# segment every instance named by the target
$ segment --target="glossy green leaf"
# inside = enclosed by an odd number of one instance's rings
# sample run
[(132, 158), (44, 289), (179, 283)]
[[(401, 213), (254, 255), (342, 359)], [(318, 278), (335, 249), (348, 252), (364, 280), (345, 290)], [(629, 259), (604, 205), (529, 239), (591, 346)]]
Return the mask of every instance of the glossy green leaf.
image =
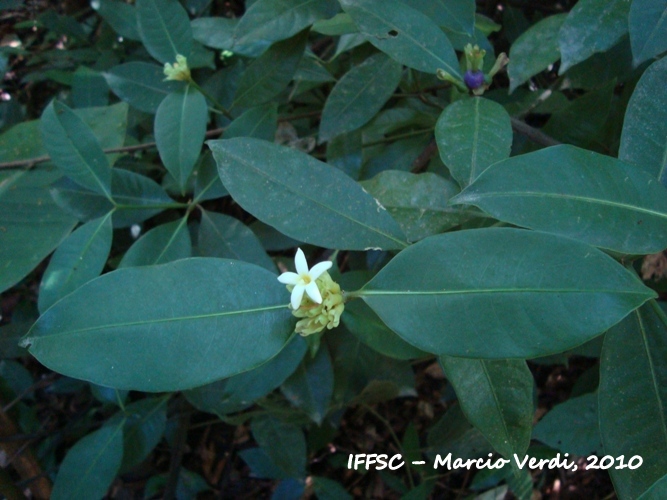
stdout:
[(663, 0), (633, 0), (630, 10), (629, 17), (629, 30), (634, 62), (637, 65), (667, 50), (667, 1)]
[(318, 500), (351, 500), (353, 498), (339, 482), (322, 477), (312, 476), (313, 488), (314, 491), (317, 496)]
[(82, 186), (105, 195), (110, 198), (111, 169), (100, 144), (90, 128), (67, 106), (57, 101), (52, 101), (42, 114), (41, 127), (44, 146), (48, 152), (54, 164), (66, 175)]
[(164, 81), (163, 67), (150, 63), (136, 61), (122, 64), (114, 67), (104, 73), (107, 83), (113, 92), (121, 99), (137, 109), (149, 113), (155, 113), (160, 104), (169, 93), (174, 92), (182, 87), (182, 83), (173, 81)]
[(267, 48), (274, 42), (289, 38), (306, 28), (318, 20), (329, 18), (336, 14), (340, 9), (337, 0), (257, 0), (249, 7), (241, 18), (234, 33), (234, 50), (250, 45), (260, 48)]
[(109, 88), (103, 76), (98, 72), (83, 66), (75, 71), (72, 81), (72, 92), (71, 96), (74, 108), (84, 108), (108, 105), (108, 100)]
[(198, 158), (204, 141), (208, 119), (208, 111), (206, 100), (202, 94), (192, 86), (187, 86), (183, 91), (169, 94), (158, 107), (155, 118), (155, 137), (158, 150), (163, 163), (169, 172), (177, 181), (183, 191)]
[(253, 137), (273, 142), (275, 137), (278, 124), (278, 107), (276, 103), (269, 103), (264, 105), (250, 108), (232, 122), (225, 130), (224, 137), (228, 139), (236, 137)]
[(473, 35), (475, 24), (475, 15), (476, 5), (474, 0), (401, 0), (407, 5), (423, 13), (439, 26), (444, 27), (454, 32), (459, 33)]
[(448, 200), (459, 191), (459, 187), (434, 173), (413, 174), (409, 172), (387, 170), (379, 174), (370, 180), (361, 182), (362, 186), (385, 207), (389, 213), (399, 224), (410, 241), (416, 241), (423, 238), (446, 231), (461, 223), (464, 214), (463, 210), (448, 205)]
[(667, 190), (648, 174), (613, 158), (566, 145), (547, 148), (530, 154), (517, 156), (496, 164), (487, 170), (469, 187), (452, 199), (452, 203), (475, 205), (496, 218), (516, 225), (553, 233), (579, 240), (603, 248), (626, 254), (648, 254), (657, 252), (667, 247)]
[(319, 135), (320, 142), (325, 142), (338, 135), (356, 130), (370, 121), (391, 97), (399, 83), (402, 75), (402, 65), (383, 54), (377, 54), (370, 57), (360, 65), (354, 67), (337, 82), (328, 97), (323, 110), (320, 124)]
[(123, 420), (114, 425), (107, 425), (78, 441), (67, 453), (59, 469), (52, 493), (51, 498), (55, 500), (74, 498), (96, 500), (105, 496), (120, 467), (123, 456)]
[(210, 151), (204, 151), (199, 160), (198, 164), (195, 168), (195, 188), (194, 192), (196, 201), (201, 202), (213, 199), (221, 198), (229, 194), (222, 184), (219, 177), (216, 163)]
[(455, 457), (463, 459), (482, 457), (486, 458), (486, 454), (493, 451), (492, 447), (480, 432), (468, 422), (462, 410), (458, 404), (448, 408), (447, 412), (430, 428), (428, 436), (428, 452), (433, 458), (436, 453), (444, 457), (450, 452)]
[(324, 66), (322, 62), (318, 61), (315, 57), (306, 57), (301, 58), (300, 64), (294, 76), (294, 80), (299, 80), (307, 82), (330, 82), (336, 80)]
[(637, 84), (627, 107), (624, 121), (619, 154), (620, 159), (633, 164), (646, 171), (659, 180), (661, 184), (667, 187), (667, 87), (664, 83), (667, 78), (667, 57), (655, 62), (646, 70)]
[(215, 257), (241, 260), (261, 266), (271, 271), (275, 271), (275, 265), (262, 246), (259, 240), (251, 230), (240, 221), (227, 215), (201, 210), (202, 215), (199, 227), (198, 246), (201, 255), (207, 257)]
[(241, 206), (256, 217), (287, 235), (298, 240), (330, 248), (363, 250), (372, 247), (392, 249), (405, 247), (404, 238), (398, 225), (382, 207), (355, 182), (342, 172), (298, 151), (248, 137), (228, 140), (207, 141), (218, 164), (219, 172), (224, 185)]
[(190, 390), (184, 393), (189, 402), (199, 410), (222, 415), (237, 412), (252, 406), (255, 401), (265, 396), (278, 387), (290, 376), (299, 365), (307, 349), (306, 341), (301, 336), (295, 336), (274, 358), (259, 367), (232, 377)]
[(634, 470), (611, 468), (609, 471), (620, 499), (636, 498), (662, 477), (667, 469), (667, 415), (664, 410), (667, 405), (667, 316), (663, 308), (655, 301), (651, 301), (633, 313), (606, 334), (600, 364), (599, 408), (600, 427), (605, 453), (617, 457), (623, 454), (628, 462), (635, 454), (643, 458), (643, 464)]
[(510, 81), (510, 92), (512, 92), (519, 86), (527, 81), (533, 76), (541, 72), (560, 59), (560, 51), (558, 43), (559, 31), (567, 15), (563, 14), (556, 14), (541, 20), (530, 27), (513, 43), (510, 50), (508, 70)]
[(490, 165), (509, 157), (513, 137), (510, 118), (502, 106), (492, 101), (478, 97), (458, 101), (447, 106), (439, 118), (436, 126), (435, 135), (441, 159), (462, 187), (469, 185)]
[(459, 357), (482, 358), (531, 358), (563, 351), (581, 344), (602, 333), (655, 294), (609, 256), (586, 244), (544, 233), (508, 228), (491, 228), (448, 233), (427, 238), (402, 251), (383, 268), (359, 293), (387, 325), (405, 340), (425, 351)]
[(362, 146), (362, 132), (358, 130), (350, 133), (339, 135), (328, 142), (326, 152), (326, 159), (328, 164), (339, 169), (353, 179), (358, 179), (361, 172), (363, 151)]
[(125, 267), (150, 266), (170, 262), (191, 257), (192, 253), (192, 246), (189, 232), (186, 223), (186, 218), (155, 227), (139, 238), (129, 249), (118, 266)]
[(572, 66), (587, 59), (595, 53), (603, 52), (614, 46), (628, 31), (628, 18), (631, 2), (627, 0), (581, 0), (570, 11), (561, 28), (559, 35), (559, 44), (562, 62), (560, 67), (559, 74), (563, 74)]
[(104, 275), (86, 284), (54, 305), (35, 323), (24, 342), (39, 361), (57, 372), (110, 387), (156, 392), (187, 389), (252, 369), (272, 358), (281, 350), (295, 325), (287, 306), (289, 296), (274, 274), (253, 265), (230, 260), (197, 258), (182, 260), (163, 265), (122, 269)]
[(112, 234), (111, 212), (101, 218), (86, 223), (71, 234), (58, 248), (52, 257), (42, 279), (38, 299), (39, 310), (44, 311), (61, 298), (85, 283), (97, 277), (102, 272), (111, 248)]
[[(115, 168), (112, 172), (111, 186), (112, 196), (116, 204), (113, 219), (113, 227), (126, 227), (149, 218), (174, 205), (173, 201), (167, 194), (164, 189), (151, 179), (131, 171)], [(103, 216), (114, 208), (113, 204), (101, 194), (85, 189), (66, 177), (51, 186), (50, 191), (53, 200), (65, 211), (81, 221), (89, 221)]]
[(491, 360), (458, 358), (443, 356), (439, 359), (448, 379), (455, 389), (461, 408), (470, 422), (476, 427), (501, 455), (510, 460), (515, 453), (523, 457), (530, 443), (534, 410), (533, 405), (533, 377), (525, 362), (521, 360)]
[(201, 17), (196, 19), (192, 20), (191, 25), (193, 37), (196, 41), (206, 46), (222, 50), (228, 50), (232, 48), (234, 42), (233, 35), (235, 28), (238, 23), (238, 19), (222, 17)]
[(333, 392), (334, 382), (333, 368), (327, 346), (322, 344), (313, 358), (308, 354), (291, 376), (282, 384), (281, 391), (292, 406), (302, 409), (317, 425), (321, 425), (328, 411)]
[(288, 477), (299, 478), (305, 475), (307, 454), (306, 447), (306, 442), (303, 432), (299, 426), (281, 421), (269, 414), (252, 419), (251, 428), (253, 436), (261, 448), (276, 466), (282, 470)]
[(174, 63), (178, 54), (189, 57), (192, 47), (192, 32), (188, 15), (178, 0), (136, 0), (136, 10), (139, 33), (146, 49), (153, 57), (161, 63)]
[(41, 170), (8, 170), (0, 172), (0, 292), (4, 291), (17, 283), (31, 271), (69, 235), (76, 223), (74, 218), (60, 210), (51, 198), (47, 186), (60, 177), (60, 173)]
[(121, 419), (125, 420), (123, 432), (123, 458), (121, 466), (121, 471), (137, 466), (145, 459), (157, 445), (164, 435), (167, 421), (167, 406), (168, 396), (157, 398), (146, 398), (127, 405), (122, 412), (119, 412), (110, 419), (110, 424)]
[(640, 496), (638, 500), (659, 500), (667, 496), (667, 474), (657, 481), (645, 492)]
[(95, 5), (97, 5), (96, 9), (99, 14), (114, 30), (118, 35), (131, 40), (141, 40), (138, 28), (136, 9), (135, 6), (118, 0), (99, 0)]
[(442, 31), (429, 17), (409, 6), (396, 0), (340, 0), (342, 7), (353, 19), (367, 40), (396, 61), (409, 67), (428, 73), (434, 74), (438, 69), (442, 69), (456, 77), (461, 78), (458, 60), (450, 42)]
[(538, 423), (533, 430), (533, 438), (563, 453), (586, 457), (593, 454), (604, 455), (601, 440), (599, 426), (598, 393), (596, 391), (577, 397), (573, 397), (551, 409)]
[(251, 63), (240, 78), (233, 105), (241, 107), (249, 107), (263, 104), (272, 99), (285, 89), (294, 76), (305, 49), (308, 33), (304, 31), (288, 39), (275, 44), (261, 56)]

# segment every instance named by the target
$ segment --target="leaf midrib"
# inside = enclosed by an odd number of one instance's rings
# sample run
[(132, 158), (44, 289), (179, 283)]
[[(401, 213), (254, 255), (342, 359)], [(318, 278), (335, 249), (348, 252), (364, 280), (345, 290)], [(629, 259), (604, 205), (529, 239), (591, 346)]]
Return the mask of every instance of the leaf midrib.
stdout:
[(381, 295), (455, 295), (459, 294), (463, 295), (478, 294), (509, 293), (511, 294), (532, 293), (547, 293), (560, 294), (564, 293), (581, 294), (596, 294), (605, 293), (629, 295), (647, 295), (638, 291), (605, 289), (581, 289), (559, 288), (490, 288), (486, 289), (463, 289), (441, 290), (425, 290), (421, 291), (399, 290), (360, 290), (358, 295), (362, 297), (366, 296)]

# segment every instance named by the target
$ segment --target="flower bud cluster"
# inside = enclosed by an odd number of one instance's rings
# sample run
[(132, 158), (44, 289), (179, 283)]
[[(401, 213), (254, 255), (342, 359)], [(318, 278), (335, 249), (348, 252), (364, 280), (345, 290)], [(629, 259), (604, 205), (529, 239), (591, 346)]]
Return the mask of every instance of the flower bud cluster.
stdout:
[[(320, 332), (326, 328), (331, 329), (339, 325), (341, 315), (344, 309), (344, 299), (343, 294), (339, 285), (333, 281), (327, 271), (315, 280), (323, 300), (319, 304), (315, 302), (305, 293), (303, 297), (298, 309), (291, 311), (294, 316), (301, 319), (297, 322), (295, 331), (301, 335), (305, 336)], [(288, 290), (291, 291), (292, 285), (288, 285)]]

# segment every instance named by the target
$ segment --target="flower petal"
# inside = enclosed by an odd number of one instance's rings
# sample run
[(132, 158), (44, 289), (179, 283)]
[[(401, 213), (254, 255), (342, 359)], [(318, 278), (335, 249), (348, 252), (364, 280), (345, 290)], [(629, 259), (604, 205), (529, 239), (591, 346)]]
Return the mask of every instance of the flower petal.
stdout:
[(322, 298), (319, 290), (315, 281), (311, 281), (308, 285), (305, 286), (305, 291), (310, 298), (312, 300), (318, 304), (322, 304)]
[(291, 296), (291, 303), (293, 310), (297, 310), (300, 306), (306, 286), (301, 284), (297, 284), (292, 291)]
[(332, 267), (333, 262), (329, 261), (324, 261), (315, 265), (310, 269), (309, 273), (312, 280), (316, 280), (326, 271)]
[(277, 278), (279, 282), (289, 285), (296, 285), (301, 279), (301, 278), (298, 274), (291, 272), (287, 272), (283, 273)]
[(302, 250), (298, 247), (295, 257), (295, 266), (297, 274), (303, 275), (308, 273), (308, 267), (306, 259), (304, 254)]

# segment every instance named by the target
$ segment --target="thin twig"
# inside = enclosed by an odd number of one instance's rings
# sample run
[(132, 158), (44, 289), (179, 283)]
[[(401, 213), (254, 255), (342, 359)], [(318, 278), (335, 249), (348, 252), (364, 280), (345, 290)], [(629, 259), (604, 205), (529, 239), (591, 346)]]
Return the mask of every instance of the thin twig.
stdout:
[(544, 133), (540, 130), (531, 126), (520, 120), (512, 117), (511, 119), (511, 123), (513, 130), (527, 137), (536, 143), (545, 146), (554, 146), (563, 143)]

